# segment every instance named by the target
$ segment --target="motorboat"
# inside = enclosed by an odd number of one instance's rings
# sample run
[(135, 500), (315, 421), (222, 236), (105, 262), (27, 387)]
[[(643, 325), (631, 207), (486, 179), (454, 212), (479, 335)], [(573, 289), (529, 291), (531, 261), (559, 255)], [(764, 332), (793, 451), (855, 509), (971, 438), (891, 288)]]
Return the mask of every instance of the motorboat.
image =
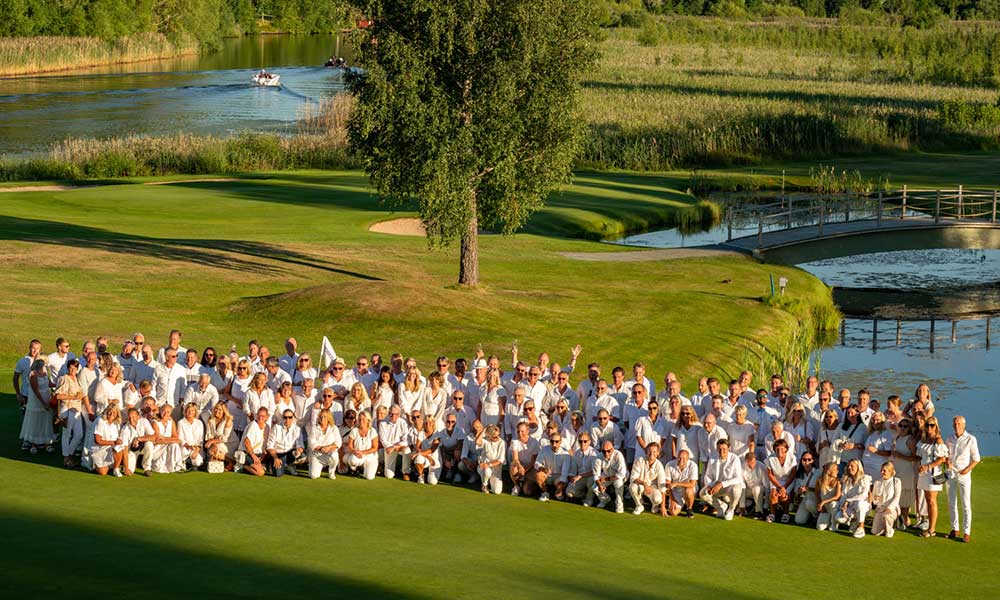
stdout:
[(251, 79), (251, 83), (256, 86), (271, 87), (275, 87), (280, 86), (280, 75), (266, 71), (264, 68), (259, 72), (254, 74)]

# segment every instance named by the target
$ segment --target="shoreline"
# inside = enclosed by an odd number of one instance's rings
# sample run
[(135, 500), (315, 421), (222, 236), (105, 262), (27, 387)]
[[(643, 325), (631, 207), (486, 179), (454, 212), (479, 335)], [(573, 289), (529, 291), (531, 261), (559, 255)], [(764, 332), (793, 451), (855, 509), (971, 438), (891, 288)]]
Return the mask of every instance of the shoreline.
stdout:
[(153, 57), (144, 58), (89, 62), (85, 64), (70, 66), (72, 67), (47, 68), (38, 70), (11, 72), (0, 71), (0, 79), (15, 79), (23, 77), (30, 77), (42, 75), (51, 75), (73, 71), (86, 70), (106, 66), (132, 64), (162, 61), (191, 56), (196, 56), (200, 54), (200, 50), (188, 50), (183, 52)]

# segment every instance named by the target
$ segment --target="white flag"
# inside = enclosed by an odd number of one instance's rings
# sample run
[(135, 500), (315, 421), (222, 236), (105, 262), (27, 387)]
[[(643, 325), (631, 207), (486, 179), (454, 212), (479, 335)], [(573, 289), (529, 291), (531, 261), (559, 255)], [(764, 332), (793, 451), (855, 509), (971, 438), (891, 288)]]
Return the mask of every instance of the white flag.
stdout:
[(328, 368), (331, 363), (338, 357), (328, 338), (325, 335), (322, 340), (321, 353), (321, 360), (324, 369)]

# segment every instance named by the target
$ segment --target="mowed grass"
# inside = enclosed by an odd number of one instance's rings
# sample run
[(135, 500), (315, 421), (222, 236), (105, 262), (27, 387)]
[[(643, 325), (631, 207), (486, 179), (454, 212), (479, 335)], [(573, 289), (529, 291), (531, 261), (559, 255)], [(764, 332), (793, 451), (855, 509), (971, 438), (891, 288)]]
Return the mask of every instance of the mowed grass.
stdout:
[[(10, 388), (11, 367), (31, 337), (40, 337), (49, 351), (56, 336), (69, 336), (74, 346), (103, 332), (116, 340), (141, 330), (157, 345), (172, 326), (183, 329), (188, 347), (241, 345), (256, 337), (279, 352), (284, 336), (298, 336), (303, 350), (316, 352), (321, 335), (328, 335), (341, 355), (398, 351), (415, 356), (426, 370), (439, 353), (470, 357), (477, 343), (503, 356), (515, 338), (528, 359), (545, 349), (564, 362), (573, 343), (583, 343), (582, 364), (597, 359), (606, 369), (644, 359), (656, 379), (672, 369), (688, 384), (701, 372), (727, 378), (737, 373), (746, 337), (772, 343), (798, 325), (797, 316), (765, 305), (769, 274), (793, 276), (793, 293), (808, 306), (830, 302), (823, 284), (799, 271), (736, 258), (631, 263), (577, 262), (561, 256), (564, 251), (614, 251), (606, 245), (555, 236), (586, 229), (535, 223), (536, 234), (481, 237), (482, 289), (456, 289), (456, 250), (430, 251), (423, 239), (368, 233), (370, 223), (411, 213), (391, 213), (373, 202), (359, 173), (285, 172), (240, 180), (148, 186), (132, 183), (73, 191), (5, 194), (0, 205), (0, 254), (8, 293), (0, 297), (0, 391), (0, 481), (0, 518), (10, 549), (0, 555), (7, 573), (0, 590), (90, 596), (141, 592), (144, 597), (302, 595), (431, 597), (736, 597), (874, 596), (889, 564), (905, 572), (921, 569), (921, 590), (934, 595), (957, 589), (977, 598), (991, 590), (990, 566), (995, 562), (997, 462), (976, 471), (976, 542), (969, 546), (903, 534), (892, 540), (865, 539), (746, 521), (665, 520), (480, 493), (466, 488), (340, 478), (336, 481), (196, 474), (118, 480), (59, 469), (57, 456), (30, 456), (17, 450), (18, 415)], [(569, 223), (563, 211), (586, 222), (614, 218), (616, 204), (637, 193), (631, 186), (657, 186), (628, 174), (588, 175), (590, 197), (608, 188), (600, 207), (574, 187), (548, 208), (550, 223)], [(675, 188), (649, 192), (650, 203), (684, 202)], [(85, 576), (60, 577), (66, 564)]]

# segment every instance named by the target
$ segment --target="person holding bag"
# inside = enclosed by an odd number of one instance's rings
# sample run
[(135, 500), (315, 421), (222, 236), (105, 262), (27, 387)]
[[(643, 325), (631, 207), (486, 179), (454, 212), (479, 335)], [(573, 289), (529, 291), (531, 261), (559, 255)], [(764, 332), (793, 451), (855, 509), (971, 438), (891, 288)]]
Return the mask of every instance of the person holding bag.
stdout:
[(927, 538), (936, 537), (936, 526), (938, 514), (937, 501), (937, 495), (947, 480), (945, 467), (948, 457), (948, 450), (941, 436), (938, 421), (935, 417), (928, 417), (924, 426), (920, 440), (917, 446), (917, 454), (921, 460), (918, 470), (918, 477), (917, 488), (923, 493), (927, 506), (929, 525), (927, 530), (921, 533), (921, 537)]

